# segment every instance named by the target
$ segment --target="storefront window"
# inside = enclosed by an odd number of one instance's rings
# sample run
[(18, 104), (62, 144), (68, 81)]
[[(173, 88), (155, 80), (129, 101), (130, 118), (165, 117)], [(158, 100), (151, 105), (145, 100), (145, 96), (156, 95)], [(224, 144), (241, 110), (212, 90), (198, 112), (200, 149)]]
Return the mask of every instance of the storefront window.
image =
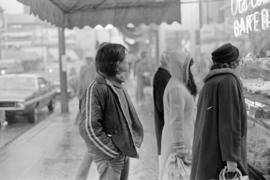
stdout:
[(248, 163), (260, 171), (263, 175), (269, 179), (270, 169), (270, 147), (270, 129), (265, 126), (264, 122), (261, 122), (255, 119), (251, 118), (249, 119), (248, 128)]
[(179, 50), (185, 52), (191, 52), (191, 48), (190, 35), (189, 31), (181, 30), (183, 31), (167, 31), (166, 34), (166, 40), (167, 50)]
[(240, 46), (242, 62), (241, 67), (241, 77), (243, 84), (246, 101), (248, 118), (248, 163), (267, 179), (270, 179), (270, 31), (269, 27), (265, 23), (270, 21), (269, 17), (268, 3), (261, 1), (257, 1), (256, 7), (253, 7), (251, 3), (247, 9), (240, 9), (243, 7), (239, 5), (237, 11), (237, 3), (241, 2), (236, 0), (232, 0), (231, 8), (232, 16), (231, 20), (234, 31), (234, 39)]
[(208, 21), (213, 17), (206, 17), (200, 29), (200, 62), (205, 61), (211, 62), (211, 52), (224, 43), (231, 43), (239, 48), (241, 61), (241, 78), (243, 85), (248, 117), (248, 144), (247, 149), (249, 169), (251, 169), (257, 175), (262, 176), (268, 180), (270, 179), (270, 1), (256, 0), (258, 1), (251, 1), (231, 0), (220, 4), (208, 3), (208, 9), (222, 9), (222, 12), (217, 12), (214, 16), (218, 17), (219, 13), (223, 13), (225, 18), (223, 22)]
[(241, 76), (243, 83), (246, 100), (247, 109), (249, 122), (248, 133), (248, 162), (257, 169), (263, 174), (270, 179), (270, 57), (258, 57), (250, 55), (248, 52), (243, 61), (242, 68), (242, 76)]

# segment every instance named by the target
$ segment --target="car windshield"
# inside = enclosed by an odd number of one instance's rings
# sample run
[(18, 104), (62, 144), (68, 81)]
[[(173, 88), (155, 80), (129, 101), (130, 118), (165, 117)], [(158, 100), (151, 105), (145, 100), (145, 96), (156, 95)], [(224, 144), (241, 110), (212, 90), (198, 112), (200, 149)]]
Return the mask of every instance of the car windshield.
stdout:
[(0, 76), (0, 81), (1, 87), (0, 85), (0, 90), (34, 90), (36, 87), (35, 83), (35, 79), (32, 77), (16, 77)]

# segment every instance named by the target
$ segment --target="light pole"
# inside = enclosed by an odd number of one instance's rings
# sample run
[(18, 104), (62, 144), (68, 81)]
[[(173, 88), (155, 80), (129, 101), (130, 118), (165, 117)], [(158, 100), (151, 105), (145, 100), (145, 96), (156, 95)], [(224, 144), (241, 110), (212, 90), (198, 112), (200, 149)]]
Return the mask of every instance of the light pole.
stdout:
[(5, 27), (4, 15), (4, 11), (0, 6), (0, 59), (2, 59), (2, 43), (3, 45), (2, 40), (2, 35), (4, 31)]
[(60, 80), (60, 84), (61, 96), (60, 94), (61, 100), (61, 111), (62, 113), (66, 113), (69, 112), (68, 100), (67, 85), (67, 74), (66, 63), (67, 63), (65, 59), (65, 55), (66, 51), (65, 46), (65, 32), (64, 28), (58, 28), (59, 47), (59, 66)]

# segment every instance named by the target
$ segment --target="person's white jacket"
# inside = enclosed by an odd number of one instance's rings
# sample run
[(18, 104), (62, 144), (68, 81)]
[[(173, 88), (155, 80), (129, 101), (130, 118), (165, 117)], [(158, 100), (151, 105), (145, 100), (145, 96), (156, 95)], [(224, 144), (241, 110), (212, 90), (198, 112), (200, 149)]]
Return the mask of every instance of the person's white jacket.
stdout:
[(194, 126), (195, 108), (195, 102), (194, 98), (188, 90), (185, 84), (189, 78), (188, 68), (190, 64), (191, 57), (177, 52), (171, 53), (170, 66), (170, 72), (172, 76), (167, 85), (164, 94), (163, 98), (164, 106), (164, 121), (165, 123), (162, 135), (161, 154), (161, 168), (160, 177), (162, 177), (165, 170), (165, 164), (169, 157), (173, 153), (177, 153), (178, 156), (183, 159), (191, 157), (192, 146)]

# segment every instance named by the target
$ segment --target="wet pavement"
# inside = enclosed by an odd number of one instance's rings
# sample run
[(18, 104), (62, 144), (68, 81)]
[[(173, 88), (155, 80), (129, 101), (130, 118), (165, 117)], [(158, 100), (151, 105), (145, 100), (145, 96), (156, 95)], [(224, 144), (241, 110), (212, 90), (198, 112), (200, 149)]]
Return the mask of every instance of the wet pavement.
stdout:
[(30, 124), (25, 117), (17, 116), (16, 118), (10, 119), (8, 121), (8, 125), (4, 127), (1, 127), (0, 134), (0, 148), (10, 143), (18, 137), (33, 127), (40, 122), (47, 118), (52, 114), (50, 113), (49, 113), (47, 109), (44, 108), (38, 112), (38, 117), (35, 123), (36, 124)]
[[(0, 148), (0, 179), (9, 180), (64, 180), (74, 179), (79, 166), (86, 149), (85, 145), (79, 134), (77, 125), (74, 124), (74, 120), (76, 115), (77, 103), (76, 99), (70, 101), (70, 108), (71, 112), (67, 114), (62, 114), (58, 111), (48, 117), (8, 144)], [(154, 131), (153, 117), (152, 98), (148, 96), (145, 102), (140, 105), (141, 106), (136, 105), (140, 118), (144, 126), (145, 132), (145, 138), (142, 147), (139, 151), (140, 155), (140, 160), (131, 159), (130, 176), (130, 180), (157, 180), (157, 161), (155, 140)], [(88, 179), (91, 180), (96, 180), (99, 178), (94, 165), (92, 167)], [(134, 100), (134, 84), (129, 84), (128, 88)]]
[[(26, 123), (25, 128), (19, 127), (22, 122), (16, 123), (8, 129), (0, 130), (1, 135), (5, 134), (9, 130), (13, 132), (17, 130), (22, 131), (11, 139), (11, 141), (7, 140), (8, 135), (1, 137), (0, 158), (0, 179), (7, 180), (73, 180), (76, 174), (83, 157), (86, 150), (85, 144), (79, 134), (77, 125), (74, 123), (76, 114), (76, 110), (78, 106), (76, 99), (72, 99), (69, 104), (71, 113), (61, 115), (59, 105), (57, 104), (55, 113), (48, 116), (48, 114), (43, 115), (44, 119), (40, 118), (40, 122), (33, 126)], [(141, 148), (139, 149), (140, 159), (131, 159), (130, 176), (129, 180), (157, 180), (158, 173), (158, 159), (156, 153), (156, 142), (154, 132), (153, 104), (151, 95), (148, 95), (143, 103), (134, 103), (144, 127), (145, 134), (145, 138)], [(269, 146), (269, 131), (259, 124), (254, 121), (249, 121), (248, 132), (248, 157), (249, 161), (258, 168), (266, 171), (263, 159), (262, 152), (266, 152)], [(98, 174), (94, 164), (89, 174), (88, 180), (98, 180)], [(130, 92), (133, 102), (135, 102), (134, 81), (131, 81), (128, 85), (128, 91)], [(145, 90), (150, 94), (153, 91), (149, 88)], [(3, 141), (10, 142), (4, 144)]]

